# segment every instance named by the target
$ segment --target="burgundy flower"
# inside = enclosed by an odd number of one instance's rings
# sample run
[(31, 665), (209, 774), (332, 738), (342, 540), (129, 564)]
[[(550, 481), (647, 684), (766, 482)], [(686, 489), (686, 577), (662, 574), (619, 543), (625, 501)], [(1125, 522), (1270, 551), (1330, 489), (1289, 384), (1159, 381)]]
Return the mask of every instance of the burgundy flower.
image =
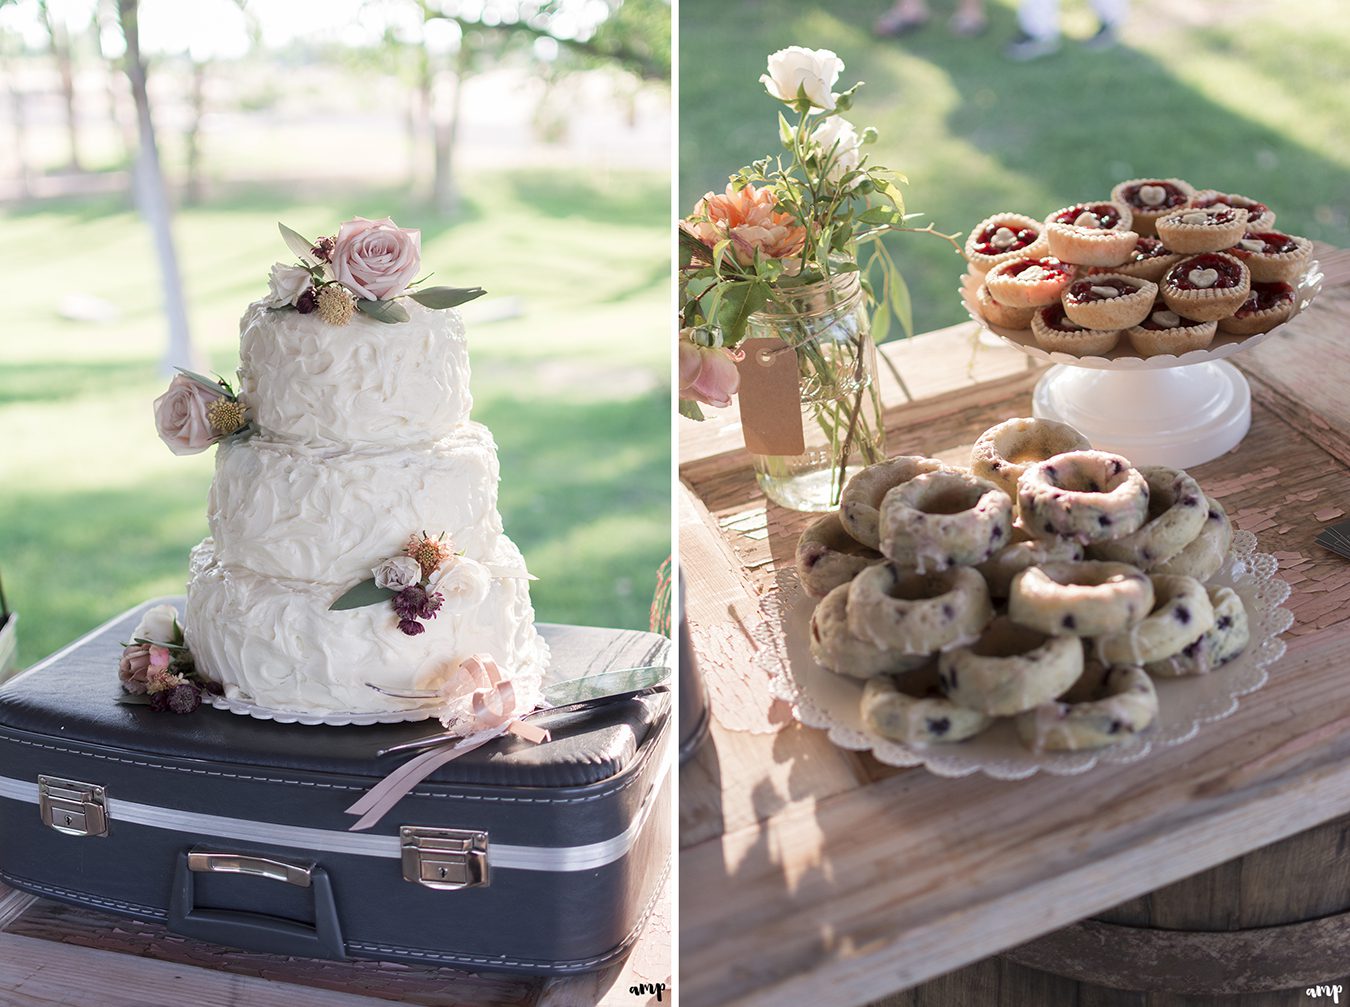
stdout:
[(400, 619), (398, 627), (405, 635), (414, 636), (421, 634), (425, 631), (425, 627), (419, 622), (411, 618)]
[(443, 595), (434, 591), (427, 594), (425, 601), (420, 606), (418, 614), (421, 619), (434, 619), (442, 606), (444, 600)]
[(319, 237), (311, 248), (309, 253), (316, 259), (323, 262), (331, 262), (334, 249), (336, 243), (334, 237)]
[(412, 585), (396, 594), (392, 600), (394, 608), (401, 620), (416, 619), (429, 600), (426, 590), (417, 585)]
[(167, 699), (167, 708), (177, 714), (188, 714), (194, 712), (201, 704), (201, 691), (195, 684), (185, 683), (165, 692)]
[(299, 296), (295, 303), (296, 311), (302, 314), (312, 313), (317, 307), (317, 295), (312, 287)]

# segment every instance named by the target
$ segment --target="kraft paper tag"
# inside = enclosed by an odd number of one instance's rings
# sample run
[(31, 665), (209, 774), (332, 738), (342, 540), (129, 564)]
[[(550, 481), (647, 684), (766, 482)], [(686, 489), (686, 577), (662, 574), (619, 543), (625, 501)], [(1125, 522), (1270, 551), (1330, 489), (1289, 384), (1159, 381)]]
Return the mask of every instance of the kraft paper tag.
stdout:
[(796, 353), (777, 338), (746, 339), (739, 348), (745, 353), (738, 366), (740, 376), (739, 403), (745, 445), (748, 451), (755, 454), (793, 456), (805, 453), (805, 446), (800, 395), (800, 378)]

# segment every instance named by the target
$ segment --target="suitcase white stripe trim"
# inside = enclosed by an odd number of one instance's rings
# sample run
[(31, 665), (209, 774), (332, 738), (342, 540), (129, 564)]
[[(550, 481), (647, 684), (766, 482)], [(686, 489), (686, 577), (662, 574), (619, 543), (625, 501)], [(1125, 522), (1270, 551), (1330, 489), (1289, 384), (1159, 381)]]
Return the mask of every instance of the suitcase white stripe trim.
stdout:
[[(165, 808), (108, 797), (105, 804), (112, 829), (121, 822), (180, 832), (317, 851), (394, 859), (402, 858), (399, 836), (371, 835), (262, 822)], [(637, 815), (623, 832), (604, 841), (571, 847), (520, 846), (490, 841), (489, 856), (490, 868), (547, 871), (579, 871), (600, 868), (623, 858), (631, 849), (656, 804), (669, 772), (669, 759), (662, 758), (662, 766)], [(39, 799), (37, 782), (0, 776), (0, 797), (36, 805)]]

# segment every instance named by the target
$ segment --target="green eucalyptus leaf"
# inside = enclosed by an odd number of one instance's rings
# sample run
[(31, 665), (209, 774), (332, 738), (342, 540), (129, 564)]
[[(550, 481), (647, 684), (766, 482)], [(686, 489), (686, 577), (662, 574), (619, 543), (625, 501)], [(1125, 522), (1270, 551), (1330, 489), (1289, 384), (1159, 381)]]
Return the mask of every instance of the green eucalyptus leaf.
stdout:
[(389, 323), (406, 322), (410, 317), (405, 307), (393, 300), (357, 299), (356, 304), (358, 310), (380, 322)]
[(702, 421), (706, 419), (699, 403), (693, 400), (680, 399), (678, 403), (679, 413), (682, 416), (693, 420)]
[(910, 339), (914, 334), (914, 329), (912, 303), (910, 292), (905, 280), (900, 272), (892, 267), (890, 271), (890, 280), (889, 285), (890, 301), (896, 317), (899, 321), (906, 337)]
[(218, 395), (224, 394), (228, 397), (233, 397), (229, 386), (221, 381), (212, 379), (206, 376), (182, 367), (174, 368), (187, 378)]
[(871, 335), (875, 343), (883, 343), (889, 335), (891, 326), (891, 313), (888, 303), (881, 303), (872, 315)]
[(298, 256), (301, 260), (308, 264), (315, 261), (311, 251), (313, 243), (294, 230), (278, 222), (278, 228), (283, 239), (292, 252)]
[(379, 587), (373, 578), (361, 582), (350, 589), (329, 606), (329, 611), (343, 611), (378, 604), (389, 601), (397, 593), (390, 589)]
[(406, 295), (416, 302), (432, 309), (445, 309), (455, 307), (484, 295), (486, 291), (482, 287), (464, 288), (456, 288), (444, 286), (435, 286), (418, 290)]

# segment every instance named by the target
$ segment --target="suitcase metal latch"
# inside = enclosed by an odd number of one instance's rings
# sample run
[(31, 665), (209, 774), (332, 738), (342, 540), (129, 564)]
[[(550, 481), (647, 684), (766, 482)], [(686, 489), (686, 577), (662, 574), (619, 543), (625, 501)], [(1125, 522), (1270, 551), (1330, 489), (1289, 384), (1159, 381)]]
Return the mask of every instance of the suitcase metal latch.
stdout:
[(403, 876), (405, 880), (440, 890), (455, 890), (473, 887), (484, 887), (489, 884), (488, 833), (479, 831), (403, 826), (400, 830)]
[(44, 824), (60, 832), (71, 835), (101, 837), (108, 835), (108, 823), (105, 788), (101, 786), (43, 775), (39, 775), (38, 782), (40, 816)]

